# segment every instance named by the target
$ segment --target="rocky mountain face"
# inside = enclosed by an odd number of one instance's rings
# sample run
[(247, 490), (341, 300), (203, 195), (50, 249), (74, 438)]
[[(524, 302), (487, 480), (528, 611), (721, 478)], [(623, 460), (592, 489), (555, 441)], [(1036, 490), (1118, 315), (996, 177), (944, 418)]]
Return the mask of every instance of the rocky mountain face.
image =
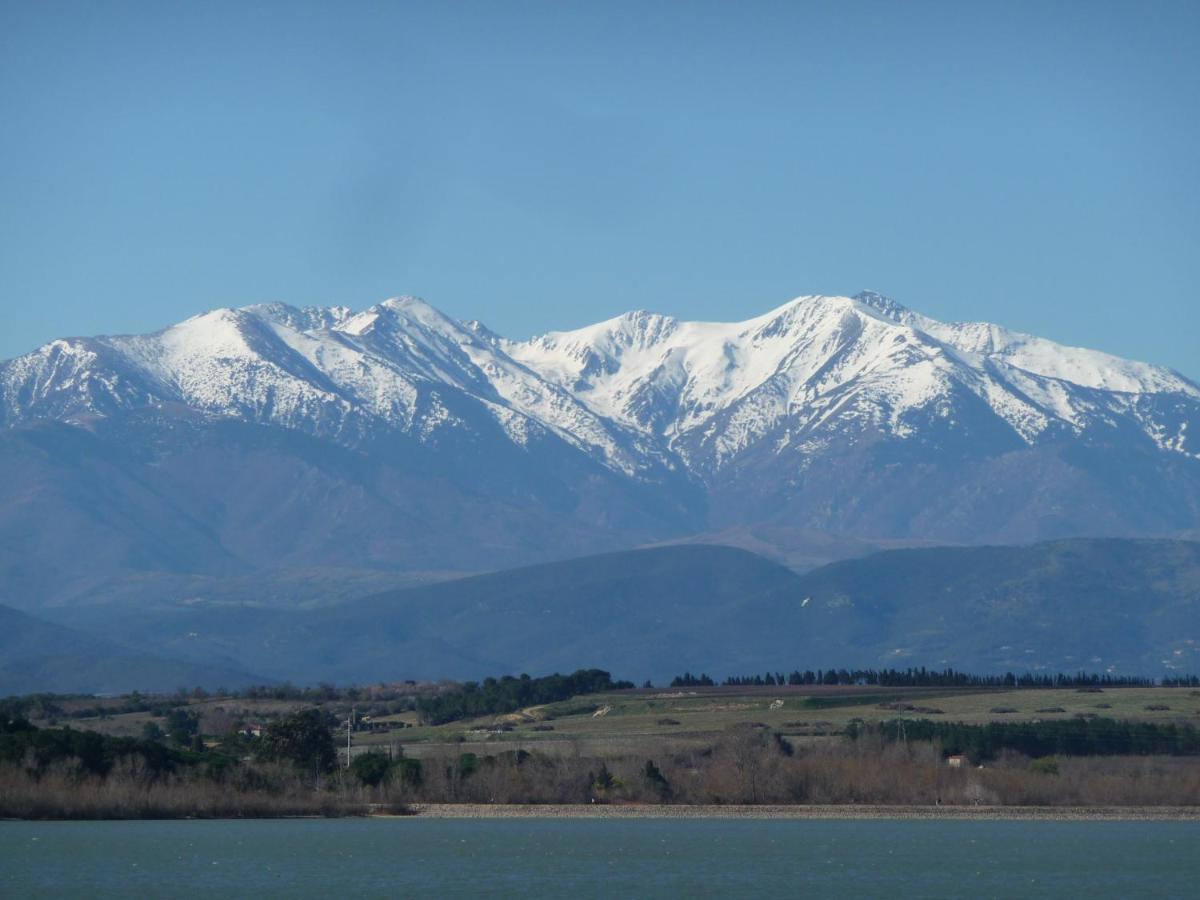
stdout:
[(457, 571), (498, 568), (761, 524), (773, 533), (832, 533), (854, 538), (964, 543), (1009, 542), (1076, 535), (1158, 535), (1200, 528), (1200, 386), (1167, 369), (1057, 344), (983, 323), (937, 323), (875, 293), (850, 297), (801, 297), (745, 323), (696, 323), (638, 311), (582, 329), (514, 343), (475, 323), (456, 322), (414, 297), (390, 300), (362, 312), (269, 305), (216, 310), (150, 335), (61, 339), (0, 365), (0, 598), (21, 609), (103, 595), (107, 586), (152, 572), (228, 575), (298, 566)]

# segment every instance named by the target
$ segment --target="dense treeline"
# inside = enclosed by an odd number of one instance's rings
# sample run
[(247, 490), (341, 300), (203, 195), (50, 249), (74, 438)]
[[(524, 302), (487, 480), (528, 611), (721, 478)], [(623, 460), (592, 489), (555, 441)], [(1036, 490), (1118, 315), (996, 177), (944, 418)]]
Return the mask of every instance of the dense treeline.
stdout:
[(670, 687), (689, 687), (712, 686), (715, 684), (714, 680), (706, 674), (695, 675), (686, 671), (683, 675), (675, 676), (670, 683)]
[(120, 697), (98, 697), (94, 695), (40, 693), (0, 698), (0, 718), (18, 718), (48, 720), (103, 718), (145, 711), (156, 717), (165, 717), (172, 710), (211, 698), (227, 700), (268, 700), (297, 702), (316, 705), (332, 703), (364, 704), (368, 714), (384, 715), (414, 709), (418, 695), (437, 693), (439, 685), (409, 680), (403, 683), (340, 687), (325, 683), (306, 687), (298, 687), (287, 683), (231, 690), (219, 689), (212, 693), (202, 688), (147, 695), (135, 691)]
[(382, 701), (409, 698), (415, 695), (435, 690), (436, 686), (429, 683), (421, 683), (411, 679), (400, 683), (341, 687), (327, 683), (321, 683), (315, 686), (298, 687), (289, 683), (244, 688), (237, 691), (218, 693), (240, 699), (261, 699), (299, 701), (307, 703), (348, 702), (358, 702), (364, 700)]
[(372, 808), (399, 811), (403, 808), (382, 784), (395, 773), (398, 780), (419, 781), (420, 764), (388, 761), (382, 773), (372, 773), (364, 763), (348, 772), (337, 768), (337, 756), (328, 715), (315, 708), (286, 714), (270, 724), (261, 739), (250, 740), (234, 732), (221, 737), (212, 745), (197, 738), (190, 749), (178, 745), (178, 739), (160, 731), (160, 739), (117, 737), (69, 728), (39, 728), (24, 719), (0, 717), (0, 818), (151, 818), (362, 814)]
[[(103, 698), (92, 695), (40, 693), (0, 698), (0, 718), (42, 720), (55, 724), (62, 719), (104, 718), (145, 711), (158, 718), (166, 717), (174, 710), (214, 696), (226, 700), (267, 700), (297, 702), (316, 705), (344, 703), (355, 704), (363, 715), (389, 715), (417, 709), (420, 698), (452, 695), (461, 691), (495, 694), (491, 686), (497, 679), (487, 679), (483, 685), (420, 682), (413, 680), (388, 684), (339, 687), (325, 682), (314, 686), (298, 687), (289, 683), (249, 687), (238, 690), (219, 689), (211, 693), (201, 688), (179, 690), (172, 693), (144, 695), (136, 691), (118, 698)], [(598, 670), (581, 670), (570, 676), (555, 675), (539, 679), (505, 677), (498, 682), (504, 684), (521, 680), (534, 680), (538, 691), (553, 693), (556, 700), (571, 696), (569, 683), (563, 697), (556, 694), (558, 682), (575, 678), (576, 694), (633, 687), (631, 682), (605, 682), (592, 677)], [(497, 708), (488, 712), (510, 711)], [(539, 699), (531, 702), (551, 702)]]
[(21, 718), (0, 718), (0, 764), (21, 765), (36, 776), (65, 762), (79, 776), (106, 776), (122, 761), (136, 760), (139, 770), (151, 778), (191, 769), (216, 777), (232, 767), (252, 760), (290, 764), (309, 774), (319, 775), (334, 770), (338, 758), (331, 728), (334, 720), (317, 708), (298, 710), (269, 724), (260, 740), (252, 741), (237, 733), (223, 735), (214, 746), (206, 745), (197, 732), (199, 717), (178, 709), (171, 714), (183, 723), (154, 730), (156, 736), (139, 738), (112, 736), (93, 731), (64, 728), (40, 728)]
[[(729, 686), (799, 685), (853, 685), (899, 687), (1010, 687), (1029, 688), (1154, 687), (1157, 683), (1153, 678), (1079, 672), (1074, 674), (1025, 674), (980, 675), (961, 672), (953, 669), (935, 670), (920, 667), (904, 669), (841, 669), (793, 671), (786, 675), (781, 672), (727, 677), (722, 684)], [(671, 686), (701, 686), (714, 684), (708, 675), (696, 676), (687, 673), (672, 680)], [(1188, 676), (1161, 680), (1162, 687), (1200, 686), (1200, 678)]]
[(423, 722), (435, 725), (470, 717), (511, 712), (525, 707), (561, 701), (577, 695), (632, 688), (633, 684), (627, 681), (613, 681), (609, 672), (588, 668), (566, 676), (558, 674), (537, 678), (526, 675), (484, 679), (483, 683), (469, 682), (435, 696), (419, 698), (416, 707)]
[(946, 754), (964, 754), (974, 760), (991, 760), (1007, 749), (1032, 757), (1065, 756), (1093, 756), (1200, 755), (1200, 730), (1188, 724), (1163, 724), (1102, 718), (1077, 718), (1073, 719), (1007, 723), (995, 722), (981, 725), (923, 720), (896, 720), (868, 726), (852, 724), (846, 733), (853, 739), (877, 732), (887, 741), (938, 741)]
[(120, 758), (138, 757), (146, 770), (154, 774), (174, 772), (183, 767), (204, 762), (204, 757), (155, 741), (105, 735), (91, 731), (80, 731), (69, 728), (55, 729), (37, 728), (24, 719), (7, 719), (0, 716), (0, 763), (20, 764), (34, 771), (42, 771), (58, 762), (69, 760), (81, 774), (107, 776)]
[(1190, 676), (1183, 676), (1164, 678), (1160, 681), (1161, 686), (1166, 687), (1181, 687), (1200, 688), (1200, 676), (1192, 675)]
[(0, 719), (28, 718), (50, 719), (99, 717), (141, 712), (149, 712), (156, 716), (165, 716), (170, 709), (188, 702), (187, 695), (161, 695), (149, 697), (135, 691), (117, 699), (101, 700), (91, 695), (59, 695), (46, 693), (0, 698)]

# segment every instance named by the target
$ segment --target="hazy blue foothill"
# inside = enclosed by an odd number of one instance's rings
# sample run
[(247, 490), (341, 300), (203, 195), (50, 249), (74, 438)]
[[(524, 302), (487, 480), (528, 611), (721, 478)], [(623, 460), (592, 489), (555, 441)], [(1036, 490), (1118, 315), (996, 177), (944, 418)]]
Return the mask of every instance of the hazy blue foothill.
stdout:
[(96, 634), (40, 620), (14, 609), (0, 605), (0, 695), (48, 691), (57, 692), (118, 693), (139, 689), (170, 690), (183, 686), (208, 685), (246, 686), (261, 682), (261, 677), (250, 674), (234, 663), (226, 665), (216, 662), (158, 655), (137, 647), (128, 634), (121, 634), (119, 640), (108, 640)]
[(1195, 822), (999, 821), (930, 821), (628, 820), (500, 819), (466, 820), (372, 820), (241, 822), (0, 823), (0, 889), (14, 896), (64, 896), (123, 897), (144, 892), (160, 896), (329, 896), (352, 884), (359, 895), (513, 896), (545, 895), (589, 897), (768, 896), (944, 897), (963, 896), (1079, 897), (1187, 896), (1200, 876)]
[[(1196, 672), (1200, 592), (1200, 542), (1080, 539), (1018, 547), (974, 547), (895, 550), (833, 564), (802, 574), (747, 551), (731, 547), (684, 545), (603, 555), (401, 589), (306, 609), (233, 602), (79, 607), (44, 612), (127, 647), (151, 647), (173, 659), (224, 667), (231, 683), (243, 683), (232, 672), (249, 671), (261, 678), (303, 683), (373, 681), (434, 673), (475, 679), (491, 673), (573, 671), (583, 659), (623, 678), (665, 680), (683, 671), (707, 671), (722, 675), (836, 666), (949, 666), (970, 672), (1103, 671), (1168, 674)], [(87, 673), (71, 666), (56, 672), (51, 661), (26, 673), (26, 660), (50, 649), (31, 628), (24, 657), (13, 651), (0, 682), (11, 693), (41, 682), (62, 690), (86, 684)], [(128, 670), (128, 680), (156, 674), (146, 668)]]

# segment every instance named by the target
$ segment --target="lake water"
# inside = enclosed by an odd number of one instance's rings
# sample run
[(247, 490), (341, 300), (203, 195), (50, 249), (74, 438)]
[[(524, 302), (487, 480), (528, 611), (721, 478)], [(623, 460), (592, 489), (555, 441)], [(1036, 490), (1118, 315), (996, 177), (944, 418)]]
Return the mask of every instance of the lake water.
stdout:
[(909, 821), (518, 819), (451, 820), (411, 819), (53, 823), (0, 822), (0, 895), (117, 897), (208, 896), (472, 896), (671, 897), (675, 896), (960, 897), (1186, 897), (1200, 894), (1200, 822)]

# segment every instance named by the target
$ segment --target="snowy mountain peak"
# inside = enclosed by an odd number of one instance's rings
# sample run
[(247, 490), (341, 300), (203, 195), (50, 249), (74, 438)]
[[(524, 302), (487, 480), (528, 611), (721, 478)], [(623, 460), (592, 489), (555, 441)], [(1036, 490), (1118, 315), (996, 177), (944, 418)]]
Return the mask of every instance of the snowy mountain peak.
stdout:
[(624, 348), (648, 346), (665, 338), (677, 327), (678, 321), (672, 317), (641, 310), (627, 312), (608, 320), (570, 332), (551, 332), (544, 336), (550, 342), (564, 340), (601, 345), (615, 353), (621, 353)]
[(298, 331), (329, 329), (337, 327), (353, 315), (353, 310), (345, 306), (317, 307), (295, 307), (277, 302), (242, 307), (241, 311), (255, 316), (266, 321), (292, 328)]
[(514, 358), (573, 393), (598, 414), (666, 441), (692, 468), (719, 468), (767, 440), (777, 450), (825, 443), (834, 435), (870, 430), (904, 440), (921, 434), (932, 424), (952, 430), (966, 428), (966, 405), (987, 407), (1001, 429), (1025, 444), (1109, 428), (1133, 419), (1137, 429), (1164, 449), (1177, 447), (1160, 436), (1185, 434), (1187, 426), (1171, 413), (1147, 412), (1157, 405), (1129, 397), (1170, 395), (1188, 398), (1189, 410), (1200, 397), (1195, 386), (1166, 369), (1065, 347), (993, 326), (948, 325), (923, 317), (880, 293), (866, 291), (854, 297), (800, 296), (758, 317), (734, 323), (686, 322), (639, 311), (571, 332), (555, 332), (504, 347)]
[(865, 290), (853, 296), (853, 299), (891, 319), (900, 321), (911, 311), (893, 299), (875, 291)]
[(343, 329), (358, 334), (373, 324), (382, 322), (393, 328), (413, 328), (445, 334), (461, 331), (460, 324), (449, 318), (420, 298), (409, 296), (400, 296), (385, 300), (352, 317)]
[(278, 303), (209, 311), (151, 335), (60, 340), (0, 366), (0, 421), (12, 425), (45, 417), (74, 421), (150, 406), (180, 404), (202, 413), (302, 429), (352, 443), (380, 430), (401, 432), (426, 443), (452, 431), (480, 437), (494, 430), (524, 449), (544, 440), (560, 441), (608, 468), (636, 476), (683, 467), (701, 478), (755, 455), (795, 455), (800, 468), (811, 455), (850, 440), (980, 442), (986, 434), (991, 448), (1069, 440), (1137, 440), (1174, 454), (1200, 458), (1200, 388), (1171, 370), (1052, 342), (985, 323), (942, 323), (914, 312), (880, 293), (865, 291), (853, 297), (801, 296), (743, 322), (691, 322), (639, 309), (572, 331), (550, 332), (523, 342), (505, 341), (478, 322), (458, 323), (416, 296), (393, 297), (357, 313), (343, 306), (298, 308)]
[(421, 298), (409, 295), (403, 295), (386, 299), (379, 304), (376, 308), (394, 311), (407, 315), (417, 320), (444, 319), (443, 314)]

